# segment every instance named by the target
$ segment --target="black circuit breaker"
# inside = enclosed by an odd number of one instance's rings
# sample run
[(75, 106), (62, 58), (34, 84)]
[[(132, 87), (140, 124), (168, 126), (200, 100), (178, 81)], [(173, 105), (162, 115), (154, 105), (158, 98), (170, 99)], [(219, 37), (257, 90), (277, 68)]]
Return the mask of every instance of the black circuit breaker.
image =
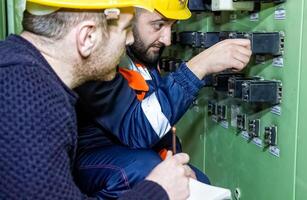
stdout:
[(236, 118), (237, 128), (238, 131), (245, 131), (246, 129), (246, 115), (244, 114), (238, 114)]
[(267, 146), (276, 146), (277, 144), (277, 126), (267, 126), (269, 127), (265, 127), (264, 138), (264, 144)]
[(208, 116), (215, 116), (217, 113), (217, 105), (215, 101), (209, 101), (208, 104)]
[(217, 120), (220, 121), (227, 120), (227, 106), (225, 105), (218, 105), (217, 108)]
[(282, 33), (277, 32), (274, 32), (270, 33), (252, 33), (250, 36), (251, 42), (251, 46), (253, 54), (265, 55), (269, 55), (278, 56), (283, 54), (284, 48), (284, 34)]
[(221, 40), (220, 33), (221, 32), (201, 32), (187, 31), (183, 31), (178, 34), (178, 37), (177, 42), (178, 42), (182, 45), (186, 46), (190, 46), (196, 48), (209, 48), (217, 43)]
[(258, 55), (267, 55), (278, 56), (283, 54), (284, 48), (284, 33), (282, 32), (255, 32), (251, 33), (245, 32), (226, 32), (230, 38), (234, 39), (235, 38), (241, 38), (250, 39), (251, 43), (252, 53)]
[(195, 48), (199, 48), (202, 47), (202, 41), (205, 33), (201, 32), (189, 31), (183, 31), (185, 32), (180, 32), (178, 36), (178, 41), (181, 45), (185, 45), (190, 46)]
[(251, 139), (257, 137), (261, 136), (260, 135), (260, 121), (259, 119), (255, 119), (253, 120), (249, 120), (248, 123), (248, 134)]
[(250, 39), (251, 41), (252, 53), (256, 55), (267, 55), (278, 56), (283, 54), (284, 48), (284, 39), (285, 37), (283, 32), (226, 32), (228, 31), (220, 32), (203, 32), (185, 31), (179, 33), (178, 42), (182, 45), (186, 45), (191, 46), (194, 48), (208, 48), (212, 46), (220, 41), (227, 39), (239, 39), (237, 38)]
[(228, 91), (228, 83), (230, 78), (237, 77), (243, 77), (243, 74), (236, 73), (223, 73), (221, 74), (217, 74), (213, 76), (213, 86), (215, 90), (215, 91), (226, 92)]
[(242, 99), (242, 84), (244, 81), (259, 80), (261, 79), (258, 77), (230, 77), (228, 81), (228, 96), (235, 98), (239, 98)]
[(260, 103), (272, 105), (276, 105), (280, 103), (281, 103), (282, 95), (282, 83), (279, 81), (256, 80), (255, 80), (251, 81), (244, 81), (242, 84), (242, 100), (249, 103)]

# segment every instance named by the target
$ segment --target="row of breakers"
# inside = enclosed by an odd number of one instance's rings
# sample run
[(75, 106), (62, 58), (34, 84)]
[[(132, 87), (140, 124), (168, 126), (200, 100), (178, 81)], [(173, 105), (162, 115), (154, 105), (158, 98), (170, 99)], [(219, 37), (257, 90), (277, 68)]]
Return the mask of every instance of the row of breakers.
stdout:
[(174, 32), (172, 36), (173, 40), (173, 44), (180, 44), (184, 46), (190, 46), (194, 48), (208, 48), (223, 40), (228, 39), (233, 39), (240, 38), (249, 39), (251, 42), (251, 46), (253, 54), (258, 55), (266, 55), (279, 56), (283, 54), (284, 46), (284, 38), (285, 36), (283, 32), (233, 32), (229, 31), (217, 32), (204, 32), (186, 31), (181, 32), (177, 33)]

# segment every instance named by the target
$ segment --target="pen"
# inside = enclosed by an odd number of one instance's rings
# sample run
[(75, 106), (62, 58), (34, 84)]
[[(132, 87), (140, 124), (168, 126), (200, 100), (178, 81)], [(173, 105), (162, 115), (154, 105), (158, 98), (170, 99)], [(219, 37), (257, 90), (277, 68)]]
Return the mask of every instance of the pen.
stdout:
[(176, 153), (176, 128), (174, 127), (172, 127), (172, 147), (173, 155), (177, 154)]

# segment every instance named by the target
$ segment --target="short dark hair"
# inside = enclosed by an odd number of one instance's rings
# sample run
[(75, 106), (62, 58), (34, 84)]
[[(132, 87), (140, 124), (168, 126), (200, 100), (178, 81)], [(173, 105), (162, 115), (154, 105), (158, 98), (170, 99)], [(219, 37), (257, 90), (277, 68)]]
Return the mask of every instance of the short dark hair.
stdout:
[(86, 20), (94, 20), (97, 24), (97, 26), (101, 26), (105, 31), (107, 28), (107, 24), (105, 16), (103, 12), (95, 10), (96, 11), (88, 10), (80, 12), (80, 10), (75, 10), (62, 9), (47, 15), (33, 15), (26, 11), (24, 13), (22, 23), (24, 31), (26, 31), (55, 40), (62, 39), (69, 31), (73, 27), (79, 23)]

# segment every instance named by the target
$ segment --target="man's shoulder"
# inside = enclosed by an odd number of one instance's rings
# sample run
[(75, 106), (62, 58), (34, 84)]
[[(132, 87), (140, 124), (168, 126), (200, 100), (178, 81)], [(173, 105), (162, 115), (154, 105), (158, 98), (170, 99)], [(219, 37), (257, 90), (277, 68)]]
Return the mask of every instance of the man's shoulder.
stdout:
[(0, 63), (0, 72), (1, 90), (5, 91), (10, 94), (15, 98), (23, 96), (25, 100), (47, 99), (51, 96), (63, 96), (64, 90), (63, 92), (62, 86), (57, 79), (54, 78), (40, 63), (25, 61), (19, 61), (17, 62), (13, 62), (2, 65)]
[(38, 62), (41, 58), (41, 56), (34, 46), (32, 45), (24, 39), (19, 36), (14, 35), (10, 36), (5, 40), (0, 42), (0, 53), (1, 57), (0, 62), (0, 68), (13, 67), (11, 66), (18, 67), (28, 65), (28, 66)]

